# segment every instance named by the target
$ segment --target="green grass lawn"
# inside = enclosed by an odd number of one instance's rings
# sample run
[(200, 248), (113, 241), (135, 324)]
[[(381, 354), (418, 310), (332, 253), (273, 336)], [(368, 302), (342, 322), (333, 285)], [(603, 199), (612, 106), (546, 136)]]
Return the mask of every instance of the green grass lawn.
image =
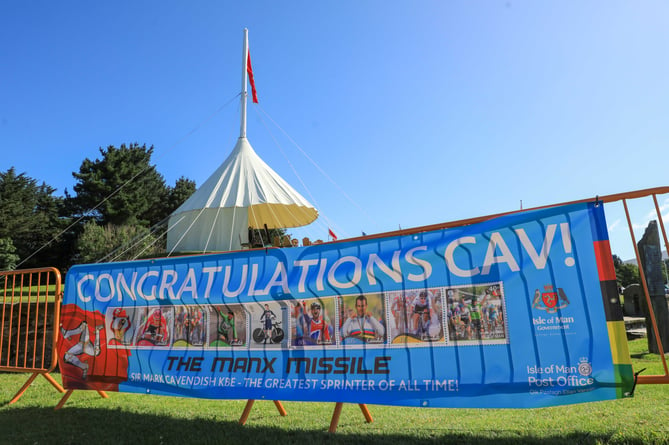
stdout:
[[(246, 401), (222, 401), (112, 393), (108, 399), (101, 398), (96, 392), (76, 391), (61, 411), (53, 411), (61, 395), (41, 376), (18, 402), (12, 405), (6, 404), (27, 379), (29, 374), (0, 373), (0, 444), (123, 444), (127, 443), (150, 444), (320, 444), (426, 444), (430, 443), (481, 444), (669, 444), (669, 385), (638, 385), (634, 398), (559, 407), (523, 410), (477, 409), (422, 409), (368, 405), (374, 421), (368, 425), (357, 405), (348, 404), (344, 406), (337, 433), (331, 434), (327, 432), (335, 403), (314, 403), (284, 402), (288, 417), (281, 417), (271, 401), (257, 401), (245, 426), (237, 424)], [(630, 342), (635, 369), (648, 368), (643, 374), (664, 374), (659, 357), (647, 353), (646, 339)]]
[(47, 286), (46, 285), (36, 286), (26, 286), (22, 288), (18, 287), (14, 289), (10, 288), (5, 292), (4, 286), (0, 287), (0, 304), (9, 304), (23, 302), (21, 303), (54, 302), (56, 298), (55, 284)]

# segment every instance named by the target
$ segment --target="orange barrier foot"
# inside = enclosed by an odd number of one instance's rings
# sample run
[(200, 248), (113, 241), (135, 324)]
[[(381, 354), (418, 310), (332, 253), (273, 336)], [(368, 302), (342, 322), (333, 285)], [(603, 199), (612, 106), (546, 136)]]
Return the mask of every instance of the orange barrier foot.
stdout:
[(33, 373), (29, 379), (27, 381), (20, 389), (16, 394), (9, 402), (8, 404), (12, 404), (16, 402), (24, 393), (27, 389), (33, 382), (35, 380), (39, 373)]
[(280, 414), (280, 415), (284, 417), (287, 416), (287, 413), (281, 402), (277, 400), (275, 400), (274, 403)]
[[(58, 410), (62, 408), (74, 391), (75, 390), (69, 389), (71, 390), (67, 390), (65, 394), (61, 399), (54, 409), (54, 410)], [(109, 397), (106, 392), (99, 390), (97, 390), (98, 394), (103, 398), (107, 399)]]
[[(250, 412), (255, 401), (250, 399), (247, 402), (241, 417), (240, 418), (239, 423), (241, 426), (245, 424), (250, 414)], [(281, 416), (287, 416), (287, 412), (280, 401), (274, 399), (274, 403)]]
[[(343, 402), (337, 402), (335, 407), (328, 432), (332, 433), (336, 432), (337, 428), (343, 405)], [(368, 424), (373, 422), (372, 417), (366, 405), (364, 404), (358, 404)]]
[(50, 382), (60, 393), (64, 393), (65, 389), (48, 373), (43, 373), (42, 375), (44, 376), (46, 380)]
[(70, 390), (72, 389), (68, 390), (67, 390), (65, 394), (61, 399), (54, 409), (54, 410), (58, 410), (62, 408), (72, 394), (74, 390)]
[(343, 404), (342, 402), (337, 402), (335, 406), (335, 407), (328, 432), (332, 433), (336, 432)]
[(39, 375), (43, 375), (60, 393), (66, 392), (62, 387), (49, 373), (41, 372), (34, 372), (26, 382), (19, 390), (15, 395), (7, 404), (12, 404), (19, 400), (25, 392), (35, 380)]
[(252, 407), (255, 401), (256, 400), (249, 399), (245, 407), (239, 422), (240, 425), (244, 425), (246, 422), (250, 413)]
[(372, 423), (373, 421), (373, 419), (370, 412), (365, 404), (359, 404), (359, 406), (365, 418), (367, 423)]

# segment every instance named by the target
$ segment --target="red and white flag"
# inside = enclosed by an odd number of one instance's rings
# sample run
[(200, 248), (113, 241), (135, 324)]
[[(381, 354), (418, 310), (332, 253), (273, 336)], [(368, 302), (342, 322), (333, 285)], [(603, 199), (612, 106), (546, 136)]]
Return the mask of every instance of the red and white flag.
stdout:
[(250, 54), (250, 50), (247, 54), (247, 72), (248, 74), (251, 87), (253, 104), (254, 103), (258, 103), (257, 93), (256, 89), (253, 75)]
[(333, 229), (328, 228), (328, 234), (332, 239), (336, 241), (337, 240), (337, 236), (335, 234), (332, 230)]

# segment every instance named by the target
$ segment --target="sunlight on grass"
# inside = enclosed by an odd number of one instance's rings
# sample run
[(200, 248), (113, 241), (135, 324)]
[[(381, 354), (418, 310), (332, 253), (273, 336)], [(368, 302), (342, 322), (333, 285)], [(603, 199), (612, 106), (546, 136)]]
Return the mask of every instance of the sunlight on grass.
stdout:
[(5, 291), (4, 286), (0, 288), (0, 304), (5, 304), (47, 302), (56, 302), (56, 285), (43, 286), (31, 286), (17, 287), (14, 289), (8, 289)]

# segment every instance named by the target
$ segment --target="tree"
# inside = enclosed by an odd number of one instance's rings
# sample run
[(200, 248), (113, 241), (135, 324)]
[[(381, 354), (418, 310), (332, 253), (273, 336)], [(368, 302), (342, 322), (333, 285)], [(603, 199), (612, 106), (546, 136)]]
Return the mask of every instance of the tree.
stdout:
[(163, 218), (168, 216), (173, 212), (191, 196), (196, 191), (196, 183), (193, 181), (182, 176), (176, 182), (174, 187), (168, 187), (167, 199), (164, 207), (162, 211)]
[(629, 263), (624, 263), (618, 256), (614, 254), (613, 257), (613, 261), (616, 273), (617, 283), (618, 287), (626, 287), (631, 284), (638, 284), (640, 281), (639, 274), (639, 270), (637, 265)]
[(10, 239), (15, 249), (15, 254), (22, 260), (21, 267), (58, 266), (59, 246), (60, 240), (54, 239), (60, 232), (66, 223), (59, 216), (59, 210), (62, 205), (62, 199), (53, 196), (55, 189), (43, 183), (39, 186), (37, 181), (23, 173), (17, 175), (15, 170), (13, 166), (9, 170), (0, 173), (0, 238)]
[(117, 226), (110, 224), (103, 226), (99, 225), (93, 221), (89, 221), (84, 224), (83, 231), (77, 241), (77, 255), (76, 259), (78, 263), (84, 263), (134, 260), (132, 259), (158, 256), (165, 252), (165, 247), (149, 229), (136, 225), (129, 225)]
[[(184, 177), (179, 178), (173, 187), (166, 186), (163, 177), (151, 163), (152, 148), (134, 143), (127, 146), (100, 148), (101, 157), (92, 161), (87, 158), (83, 161), (78, 172), (74, 172), (73, 176), (77, 181), (74, 187), (74, 197), (65, 192), (66, 214), (72, 218), (81, 220), (67, 234), (77, 240), (71, 253), (73, 263), (99, 261), (115, 250), (121, 251), (128, 249), (127, 253), (118, 257), (114, 254), (108, 260), (132, 259), (138, 256), (155, 256), (165, 252), (164, 241), (153, 243), (159, 236), (155, 234), (148, 235), (148, 231), (158, 223), (163, 221), (195, 191), (195, 182)], [(130, 246), (134, 240), (146, 236), (153, 246), (144, 253), (145, 243), (138, 250)]]
[(106, 149), (99, 148), (101, 158), (94, 161), (86, 158), (81, 165), (78, 173), (73, 173), (73, 177), (78, 181), (73, 188), (77, 196), (73, 197), (66, 193), (66, 198), (71, 212), (76, 215), (89, 215), (102, 224), (151, 226), (164, 218), (163, 211), (169, 192), (162, 177), (150, 163), (153, 147), (148, 148), (135, 143), (128, 146), (124, 144), (117, 148), (111, 145)]
[(15, 254), (16, 250), (10, 238), (0, 238), (0, 270), (11, 270), (15, 269), (17, 264), (19, 260), (19, 256)]

